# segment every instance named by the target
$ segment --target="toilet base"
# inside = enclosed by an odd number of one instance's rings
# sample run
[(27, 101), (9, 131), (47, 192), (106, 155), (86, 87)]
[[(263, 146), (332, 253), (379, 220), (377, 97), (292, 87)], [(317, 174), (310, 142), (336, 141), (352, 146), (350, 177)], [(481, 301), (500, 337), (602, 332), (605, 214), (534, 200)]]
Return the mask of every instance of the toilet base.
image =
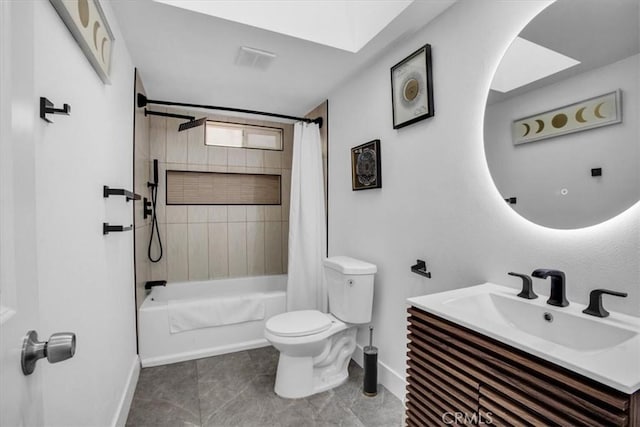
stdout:
[(274, 390), (276, 394), (284, 398), (302, 398), (334, 388), (344, 383), (348, 378), (348, 365), (356, 345), (356, 327), (351, 327), (328, 338), (322, 353), (315, 357), (293, 357), (281, 352), (279, 359)]

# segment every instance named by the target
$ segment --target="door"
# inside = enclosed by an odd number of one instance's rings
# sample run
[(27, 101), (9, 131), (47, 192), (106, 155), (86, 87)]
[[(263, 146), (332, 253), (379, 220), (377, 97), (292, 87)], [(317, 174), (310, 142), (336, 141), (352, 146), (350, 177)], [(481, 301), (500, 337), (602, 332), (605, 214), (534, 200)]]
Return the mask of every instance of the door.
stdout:
[(20, 356), (23, 338), (29, 330), (38, 329), (38, 294), (36, 249), (35, 150), (34, 129), (38, 115), (34, 90), (33, 67), (34, 38), (33, 17), (33, 2), (22, 2), (0, 1), (0, 378), (0, 426), (43, 426), (42, 379), (37, 369), (32, 375), (26, 376), (22, 373)]

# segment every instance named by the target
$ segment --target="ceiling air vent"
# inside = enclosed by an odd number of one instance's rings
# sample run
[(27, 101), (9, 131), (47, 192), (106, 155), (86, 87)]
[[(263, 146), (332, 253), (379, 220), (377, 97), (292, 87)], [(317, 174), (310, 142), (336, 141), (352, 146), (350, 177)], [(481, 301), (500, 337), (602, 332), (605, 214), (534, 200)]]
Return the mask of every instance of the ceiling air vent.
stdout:
[(235, 62), (236, 65), (249, 67), (263, 70), (267, 69), (276, 57), (276, 54), (269, 52), (249, 47), (243, 46), (239, 48), (239, 50)]

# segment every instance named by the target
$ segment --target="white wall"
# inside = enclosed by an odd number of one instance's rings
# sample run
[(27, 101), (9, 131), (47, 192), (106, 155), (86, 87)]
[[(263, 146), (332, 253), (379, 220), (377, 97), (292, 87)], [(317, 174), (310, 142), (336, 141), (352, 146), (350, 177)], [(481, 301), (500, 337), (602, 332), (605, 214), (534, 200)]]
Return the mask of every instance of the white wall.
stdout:
[[(537, 226), (523, 219), (507, 206), (494, 186), (486, 164), (483, 147), (484, 108), (492, 76), (509, 44), (526, 24), (548, 2), (538, 1), (471, 1), (461, 0), (431, 23), (413, 38), (396, 46), (366, 70), (348, 81), (330, 96), (329, 255), (345, 254), (378, 264), (374, 303), (375, 341), (379, 347), (379, 360), (399, 376), (404, 377), (406, 346), (406, 298), (490, 281), (515, 287), (519, 287), (518, 279), (505, 275), (509, 271), (528, 273), (539, 267), (557, 268), (567, 273), (567, 294), (570, 301), (586, 303), (590, 288), (603, 287), (629, 292), (628, 299), (607, 298), (604, 305), (612, 310), (640, 315), (640, 219), (640, 206), (636, 205), (616, 218), (598, 226), (572, 231), (557, 231)], [(396, 131), (392, 129), (389, 68), (425, 43), (432, 44), (435, 117)], [(376, 138), (381, 139), (383, 189), (351, 192), (349, 148)], [(411, 273), (409, 268), (417, 258), (425, 259), (434, 276), (430, 280)], [(547, 295), (549, 284), (536, 279), (535, 291)], [(364, 343), (366, 334), (360, 333), (359, 342)]]
[[(636, 202), (640, 193), (638, 127), (639, 64), (640, 56), (635, 55), (620, 61), (580, 74), (551, 85), (488, 106), (485, 118), (485, 149), (492, 176), (504, 198), (517, 196), (517, 203), (511, 207), (536, 223), (556, 228), (577, 228), (598, 223), (623, 211)], [(622, 123), (598, 128), (525, 144), (513, 145), (510, 124), (515, 120), (617, 90), (622, 92)], [(591, 177), (591, 168), (603, 168), (602, 177)], [(560, 193), (563, 187), (569, 191), (565, 196)]]
[(128, 225), (132, 223), (132, 202), (126, 203), (122, 197), (102, 198), (102, 185), (131, 189), (132, 185), (134, 68), (108, 2), (101, 2), (115, 36), (112, 64), (112, 85), (104, 85), (49, 2), (34, 2), (35, 42), (35, 94), (49, 98), (58, 107), (65, 103), (71, 104), (71, 116), (52, 116), (53, 125), (38, 119), (36, 126), (37, 143), (36, 154), (38, 264), (41, 313), (40, 337), (45, 338), (57, 331), (71, 331), (77, 333), (77, 351), (73, 359), (54, 365), (41, 361), (37, 367), (43, 372), (45, 423), (52, 426), (106, 426), (115, 422), (137, 360), (135, 339), (133, 265), (133, 232), (102, 235), (102, 221)]

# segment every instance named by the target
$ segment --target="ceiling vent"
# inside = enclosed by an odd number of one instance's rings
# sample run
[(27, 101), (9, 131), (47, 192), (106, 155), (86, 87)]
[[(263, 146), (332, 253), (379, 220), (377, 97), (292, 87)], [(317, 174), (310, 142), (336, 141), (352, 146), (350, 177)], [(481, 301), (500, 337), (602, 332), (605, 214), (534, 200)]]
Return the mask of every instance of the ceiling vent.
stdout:
[(239, 50), (235, 62), (236, 65), (254, 68), (262, 70), (266, 70), (271, 65), (272, 61), (276, 58), (276, 54), (269, 52), (249, 47), (243, 46), (239, 48)]

